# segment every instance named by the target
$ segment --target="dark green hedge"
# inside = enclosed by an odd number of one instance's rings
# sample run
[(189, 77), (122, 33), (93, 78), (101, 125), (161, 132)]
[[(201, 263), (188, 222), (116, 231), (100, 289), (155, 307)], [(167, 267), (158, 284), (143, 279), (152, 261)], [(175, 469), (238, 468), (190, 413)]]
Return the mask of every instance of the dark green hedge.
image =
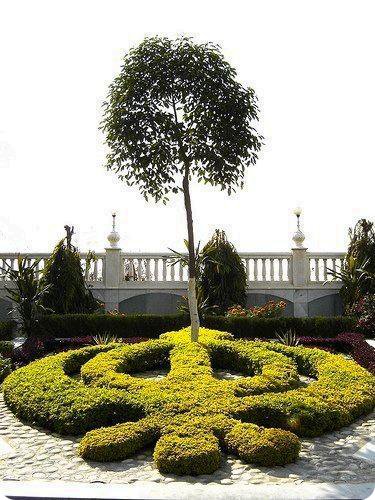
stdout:
[(356, 321), (354, 318), (341, 316), (339, 317), (322, 317), (300, 318), (289, 317), (261, 319), (253, 318), (215, 317), (207, 317), (204, 321), (204, 326), (211, 329), (226, 331), (233, 334), (237, 338), (275, 338), (277, 333), (284, 332), (290, 329), (296, 330), (297, 335), (323, 337), (334, 337), (340, 333), (354, 331)]
[(12, 338), (12, 334), (14, 329), (16, 325), (16, 321), (0, 321), (0, 340), (9, 340)]
[(63, 338), (93, 336), (108, 333), (122, 338), (139, 337), (158, 338), (161, 333), (178, 330), (188, 325), (189, 321), (187, 316), (179, 315), (148, 315), (144, 314), (120, 316), (114, 316), (107, 314), (72, 314), (68, 315), (51, 315), (42, 317), (39, 321), (39, 332), (41, 336), (51, 338)]
[[(138, 315), (114, 316), (103, 314), (86, 315), (82, 314), (73, 314), (71, 315), (52, 315), (41, 318), (39, 322), (41, 336), (49, 338), (58, 338), (81, 337), (107, 333), (125, 338), (138, 337), (158, 338), (161, 333), (178, 330), (189, 325), (189, 318), (180, 314), (174, 315)], [(240, 318), (231, 318), (215, 316), (205, 318), (202, 326), (212, 329), (230, 332), (237, 338), (275, 338), (276, 334), (291, 329), (295, 330), (298, 335), (322, 337), (334, 337), (340, 333), (354, 331), (355, 319), (348, 317), (332, 317), (298, 318), (289, 317), (270, 319)]]

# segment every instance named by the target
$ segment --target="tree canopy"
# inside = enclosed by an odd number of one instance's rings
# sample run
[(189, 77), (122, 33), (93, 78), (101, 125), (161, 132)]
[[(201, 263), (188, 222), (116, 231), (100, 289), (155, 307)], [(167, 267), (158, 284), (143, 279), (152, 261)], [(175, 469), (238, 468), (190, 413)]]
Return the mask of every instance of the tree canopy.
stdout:
[(242, 187), (245, 168), (256, 162), (262, 139), (253, 126), (253, 122), (258, 119), (257, 99), (253, 90), (245, 87), (236, 81), (236, 72), (225, 60), (217, 45), (211, 43), (197, 44), (191, 38), (183, 37), (173, 40), (163, 37), (145, 38), (145, 40), (126, 54), (121, 71), (111, 85), (108, 99), (104, 105), (104, 118), (102, 126), (110, 150), (107, 157), (107, 167), (117, 173), (121, 179), (130, 186), (136, 184), (144, 196), (166, 201), (170, 192), (175, 193), (182, 189), (179, 174), (183, 174), (185, 166), (189, 164), (189, 176), (194, 174), (198, 180), (218, 186), (230, 194), (237, 187)]

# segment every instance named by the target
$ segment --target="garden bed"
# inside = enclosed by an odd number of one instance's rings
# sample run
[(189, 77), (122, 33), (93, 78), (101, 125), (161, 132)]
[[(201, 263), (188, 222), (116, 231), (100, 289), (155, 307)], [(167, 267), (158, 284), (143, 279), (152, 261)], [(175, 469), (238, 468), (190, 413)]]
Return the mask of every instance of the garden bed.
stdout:
[[(372, 410), (375, 403), (375, 378), (354, 362), (320, 350), (301, 347), (293, 348), (274, 343), (233, 341), (227, 333), (201, 330), (201, 344), (189, 343), (187, 330), (163, 335), (160, 340), (153, 340), (134, 345), (110, 345), (90, 347), (46, 357), (14, 372), (4, 381), (4, 396), (9, 407), (22, 419), (64, 434), (86, 434), (80, 443), (79, 452), (84, 458), (103, 461), (124, 460), (148, 446), (155, 446), (154, 459), (161, 472), (183, 474), (208, 474), (219, 468), (221, 461), (220, 448), (230, 452), (246, 462), (266, 466), (289, 463), (297, 459), (300, 447), (298, 436), (310, 437), (337, 430)], [(132, 373), (167, 367), (168, 376), (157, 381), (135, 377)], [(234, 380), (219, 380), (212, 376), (212, 368), (235, 370), (248, 376)], [(299, 387), (299, 374), (318, 378), (306, 387)]]

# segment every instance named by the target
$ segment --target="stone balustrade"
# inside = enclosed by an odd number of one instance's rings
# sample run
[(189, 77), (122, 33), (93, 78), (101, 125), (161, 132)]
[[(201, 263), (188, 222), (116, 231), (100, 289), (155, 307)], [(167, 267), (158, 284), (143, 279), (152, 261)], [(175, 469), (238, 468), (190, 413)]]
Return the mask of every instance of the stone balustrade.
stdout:
[[(130, 312), (172, 312), (181, 296), (186, 294), (187, 286), (187, 267), (172, 253), (134, 253), (122, 252), (120, 248), (110, 247), (103, 253), (98, 253), (88, 262), (88, 253), (80, 253), (82, 268), (87, 282), (97, 297), (104, 301), (107, 309), (120, 309)], [(284, 299), (289, 305), (289, 313), (298, 316), (321, 314), (338, 314), (340, 310), (340, 303), (337, 293), (341, 286), (340, 282), (333, 279), (329, 271), (342, 269), (345, 255), (341, 253), (311, 253), (302, 247), (295, 247), (290, 252), (274, 253), (240, 253), (247, 274), (249, 303), (258, 305), (270, 299)], [(20, 254), (26, 257), (30, 263), (38, 261), (38, 270), (40, 275), (50, 254), (44, 253)], [(0, 253), (0, 268), (4, 268), (6, 263), (13, 268), (17, 267), (17, 253)], [(6, 299), (6, 291), (7, 279), (4, 273), (0, 273), (0, 301)], [(315, 303), (315, 308), (308, 305)]]

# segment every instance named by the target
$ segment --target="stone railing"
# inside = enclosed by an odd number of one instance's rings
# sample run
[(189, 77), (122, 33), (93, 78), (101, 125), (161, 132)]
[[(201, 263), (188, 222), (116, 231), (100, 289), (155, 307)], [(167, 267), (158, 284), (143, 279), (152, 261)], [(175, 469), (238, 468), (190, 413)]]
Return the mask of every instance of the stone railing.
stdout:
[[(51, 254), (45, 253), (0, 253), (0, 281), (7, 281), (7, 277), (4, 271), (9, 266), (13, 269), (17, 269), (18, 264), (17, 262), (19, 254), (22, 257), (26, 257), (29, 264), (31, 264), (38, 260), (37, 269), (38, 278), (41, 275), (47, 260)], [(81, 265), (84, 272), (86, 281), (90, 283), (103, 282), (105, 273), (105, 262), (106, 254), (104, 253), (95, 254), (95, 260), (88, 260), (88, 253), (80, 253), (81, 261)]]
[[(88, 253), (81, 253), (81, 265), (88, 283), (111, 287), (134, 286), (143, 284), (182, 283), (187, 283), (187, 268), (171, 253), (124, 253), (118, 248), (108, 248), (105, 253), (95, 254), (95, 258), (88, 261)], [(270, 285), (278, 287), (299, 287), (312, 286), (325, 283), (339, 286), (339, 282), (334, 281), (330, 271), (334, 269), (341, 270), (345, 255), (341, 253), (310, 253), (304, 248), (294, 248), (291, 252), (277, 253), (239, 253), (246, 270), (249, 288)], [(46, 261), (50, 255), (46, 253), (19, 254), (27, 259), (31, 263), (39, 260), (38, 269), (39, 274), (43, 271)], [(0, 268), (5, 268), (7, 263), (13, 270), (17, 268), (17, 253), (0, 253)], [(6, 281), (6, 275), (0, 271), (0, 281)]]

